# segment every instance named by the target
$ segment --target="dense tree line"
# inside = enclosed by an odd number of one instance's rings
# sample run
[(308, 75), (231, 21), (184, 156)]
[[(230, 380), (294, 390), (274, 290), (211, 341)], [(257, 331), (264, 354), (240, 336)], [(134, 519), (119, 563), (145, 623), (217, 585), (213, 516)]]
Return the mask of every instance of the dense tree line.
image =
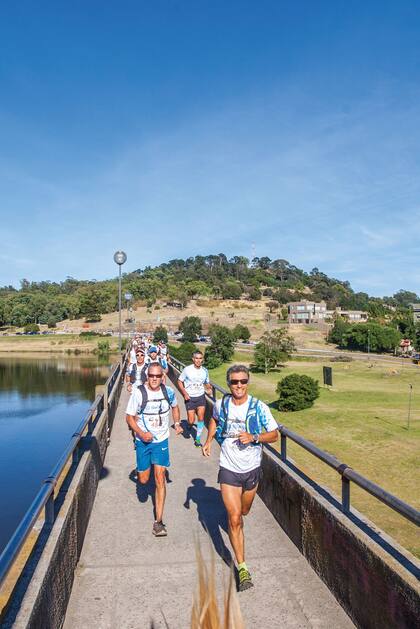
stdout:
[[(304, 298), (326, 301), (329, 308), (340, 307), (368, 311), (372, 317), (385, 317), (391, 312), (406, 313), (410, 303), (420, 301), (419, 297), (414, 293), (402, 290), (390, 297), (374, 298), (363, 292), (354, 292), (348, 282), (329, 277), (316, 268), (308, 273), (282, 259), (271, 260), (267, 257), (257, 257), (252, 260), (242, 256), (235, 256), (229, 259), (223, 253), (215, 255), (201, 256), (171, 260), (156, 267), (147, 267), (123, 275), (123, 291), (131, 292), (136, 302), (142, 301), (150, 307), (158, 300), (176, 301), (183, 307), (192, 299), (201, 299), (209, 297), (216, 299), (237, 299), (241, 297), (254, 301), (268, 296), (271, 304), (270, 310), (275, 311), (275, 302), (279, 305)], [(28, 323), (54, 324), (64, 319), (85, 318), (89, 320), (99, 320), (100, 315), (117, 310), (117, 279), (98, 281), (77, 280), (70, 277), (62, 282), (30, 282), (24, 279), (19, 290), (11, 286), (0, 287), (0, 325), (11, 325), (22, 326)]]

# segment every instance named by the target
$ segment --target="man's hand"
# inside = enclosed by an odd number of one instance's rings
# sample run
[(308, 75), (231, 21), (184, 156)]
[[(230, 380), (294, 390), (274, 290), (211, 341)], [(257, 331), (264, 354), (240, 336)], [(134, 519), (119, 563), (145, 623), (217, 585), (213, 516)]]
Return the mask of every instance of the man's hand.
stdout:
[(152, 433), (148, 432), (142, 432), (141, 436), (140, 437), (141, 440), (147, 443), (149, 443), (153, 441), (153, 437)]
[(210, 456), (211, 452), (211, 442), (209, 442), (207, 441), (202, 447), (202, 452), (203, 456), (208, 457)]
[(127, 391), (130, 392), (132, 391), (132, 385), (130, 382), (127, 386)]
[(253, 442), (253, 435), (247, 432), (243, 432), (239, 434), (239, 441), (244, 445), (248, 444), (252, 442)]
[(185, 392), (184, 396), (183, 396), (185, 401), (189, 401), (190, 399), (190, 397), (187, 392), (186, 394)]
[(178, 435), (182, 433), (183, 433), (183, 429), (180, 423), (176, 422), (174, 426), (176, 434)]

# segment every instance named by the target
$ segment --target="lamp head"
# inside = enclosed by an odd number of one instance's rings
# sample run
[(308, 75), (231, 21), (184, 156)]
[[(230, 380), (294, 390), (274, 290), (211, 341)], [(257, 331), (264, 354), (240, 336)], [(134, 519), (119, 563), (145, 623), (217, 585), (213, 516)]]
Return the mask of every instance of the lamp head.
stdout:
[(125, 252), (123, 251), (118, 251), (114, 254), (113, 258), (116, 264), (120, 265), (120, 266), (124, 264), (126, 261), (127, 260), (127, 256)]

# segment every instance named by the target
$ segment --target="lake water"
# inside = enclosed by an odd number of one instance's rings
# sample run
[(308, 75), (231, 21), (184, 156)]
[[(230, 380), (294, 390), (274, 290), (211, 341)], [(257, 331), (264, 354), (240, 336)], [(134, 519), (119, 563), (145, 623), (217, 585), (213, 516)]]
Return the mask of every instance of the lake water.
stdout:
[(105, 382), (110, 373), (111, 361), (102, 361), (96, 358), (36, 356), (26, 357), (9, 355), (0, 357), (0, 554), (38, 491), (43, 480), (48, 476), (95, 397), (95, 386)]

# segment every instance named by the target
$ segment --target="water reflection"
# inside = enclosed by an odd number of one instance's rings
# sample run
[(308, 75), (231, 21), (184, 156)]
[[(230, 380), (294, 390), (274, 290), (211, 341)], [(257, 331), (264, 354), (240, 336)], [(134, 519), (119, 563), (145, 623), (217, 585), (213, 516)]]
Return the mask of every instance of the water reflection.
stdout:
[(73, 357), (32, 355), (27, 357), (15, 356), (0, 357), (0, 553), (38, 490), (43, 479), (48, 475), (95, 397), (95, 387), (108, 379), (112, 361), (88, 357)]

